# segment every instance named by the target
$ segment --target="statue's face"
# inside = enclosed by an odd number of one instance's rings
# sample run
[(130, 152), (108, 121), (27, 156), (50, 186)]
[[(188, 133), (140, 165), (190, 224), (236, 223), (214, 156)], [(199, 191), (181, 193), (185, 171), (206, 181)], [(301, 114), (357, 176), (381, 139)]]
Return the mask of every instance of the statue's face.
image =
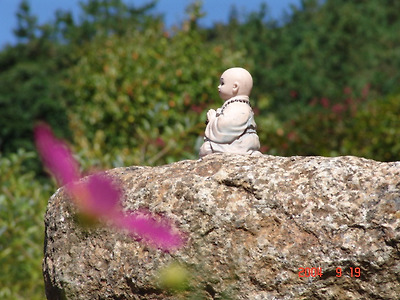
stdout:
[(218, 87), (219, 94), (220, 96), (223, 100), (227, 100), (232, 97), (236, 95), (234, 95), (235, 87), (236, 83), (231, 80), (232, 79), (228, 72), (224, 72), (221, 77), (220, 80), (220, 84)]

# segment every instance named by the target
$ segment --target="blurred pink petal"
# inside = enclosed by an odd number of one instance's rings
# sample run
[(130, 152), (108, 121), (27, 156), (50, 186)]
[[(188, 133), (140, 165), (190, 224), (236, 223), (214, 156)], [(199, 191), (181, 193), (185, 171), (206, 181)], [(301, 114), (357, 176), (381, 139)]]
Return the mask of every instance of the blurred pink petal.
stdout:
[(78, 164), (74, 159), (71, 153), (65, 144), (54, 136), (53, 133), (49, 127), (45, 125), (39, 125), (35, 127), (35, 138), (36, 146), (44, 164), (56, 178), (60, 185), (65, 185), (79, 179), (80, 177)]
[(116, 215), (119, 215), (119, 210), (120, 192), (116, 186), (112, 182), (110, 178), (100, 174), (95, 174), (88, 177), (87, 181), (83, 181), (68, 187), (76, 203), (80, 209), (86, 213), (99, 218), (112, 218)]
[(116, 225), (121, 228), (127, 230), (134, 235), (144, 240), (150, 244), (166, 251), (175, 249), (183, 246), (184, 240), (180, 232), (174, 230), (170, 224), (164, 219), (161, 221), (156, 221), (149, 212), (141, 211), (143, 212), (131, 212), (129, 215), (121, 216), (119, 220), (116, 220)]
[(137, 238), (143, 240), (149, 244), (167, 251), (176, 249), (183, 246), (184, 240), (181, 233), (170, 226), (165, 217), (160, 221), (156, 221), (148, 211), (132, 212), (128, 215), (124, 215), (119, 207), (121, 195), (119, 190), (112, 182), (112, 180), (104, 175), (98, 174), (91, 175), (86, 179), (79, 181), (80, 176), (78, 163), (74, 159), (71, 153), (66, 145), (55, 137), (51, 129), (46, 125), (39, 125), (35, 127), (35, 140), (37, 148), (45, 165), (56, 178), (61, 185), (65, 185), (73, 200), (81, 211), (89, 217), (94, 217), (101, 220), (110, 222), (119, 228), (127, 230)]

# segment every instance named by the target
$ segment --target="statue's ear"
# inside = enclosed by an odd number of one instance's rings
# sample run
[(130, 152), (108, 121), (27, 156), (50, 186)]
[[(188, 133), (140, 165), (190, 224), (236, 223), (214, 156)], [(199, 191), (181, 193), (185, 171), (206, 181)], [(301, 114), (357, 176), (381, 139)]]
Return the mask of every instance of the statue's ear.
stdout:
[(234, 82), (232, 90), (233, 90), (233, 94), (236, 95), (237, 95), (237, 94), (239, 90), (239, 83), (238, 82)]

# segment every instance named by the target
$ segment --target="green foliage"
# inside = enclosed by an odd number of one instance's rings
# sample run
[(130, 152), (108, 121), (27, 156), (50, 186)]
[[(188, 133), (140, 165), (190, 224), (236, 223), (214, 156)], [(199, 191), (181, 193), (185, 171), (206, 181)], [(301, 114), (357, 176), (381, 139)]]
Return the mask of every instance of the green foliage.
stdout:
[(315, 99), (295, 115), (291, 120), (284, 123), (281, 128), (278, 128), (275, 134), (270, 141), (270, 147), (274, 148), (275, 152), (280, 150), (285, 155), (314, 155), (333, 156), (346, 154), (343, 145), (343, 139), (352, 129), (354, 117), (358, 110), (363, 109), (363, 104), (366, 98), (358, 99), (345, 94), (343, 100), (334, 102), (327, 98)]
[[(361, 115), (365, 114), (371, 116), (370, 105), (365, 102), (380, 103), (390, 94), (399, 94), (400, 39), (398, 34), (400, 27), (400, 3), (395, 1), (329, 1), (303, 0), (299, 8), (293, 7), (291, 12), (281, 24), (268, 17), (268, 6), (261, 6), (258, 12), (249, 13), (241, 23), (239, 17), (233, 10), (230, 21), (227, 25), (219, 24), (209, 30), (209, 38), (216, 43), (223, 43), (227, 48), (244, 50), (251, 60), (253, 78), (255, 83), (253, 97), (258, 113), (259, 136), (265, 152), (278, 155), (336, 155), (349, 154), (369, 157), (379, 160), (389, 160), (398, 159), (396, 141), (390, 136), (374, 135), (364, 139), (361, 124), (367, 125)], [(385, 100), (387, 110), (397, 111), (394, 101)], [(393, 121), (386, 121), (386, 115), (377, 115), (376, 118), (388, 125), (395, 125)], [(383, 132), (383, 126), (378, 125), (369, 134)], [(366, 147), (367, 139), (371, 138), (374, 142)], [(392, 127), (388, 131), (398, 134), (396, 130)]]
[(159, 164), (197, 156), (196, 142), (203, 133), (205, 116), (208, 107), (222, 105), (216, 92), (220, 74), (223, 69), (236, 64), (243, 64), (242, 54), (224, 50), (220, 46), (209, 47), (200, 32), (194, 30), (189, 26), (171, 36), (163, 27), (162, 23), (155, 23), (144, 30), (133, 30), (122, 37), (112, 36), (105, 39), (99, 38), (83, 49), (80, 61), (71, 71), (69, 86), (74, 93), (75, 102), (68, 104), (71, 129), (75, 132), (73, 143), (85, 158), (103, 157), (103, 166), (114, 166), (124, 164)]
[(0, 52), (0, 152), (10, 153), (21, 147), (30, 150), (34, 149), (32, 142), (32, 131), (34, 123), (39, 120), (47, 122), (60, 134), (65, 137), (70, 136), (65, 105), (73, 94), (68, 94), (63, 87), (63, 81), (66, 75), (65, 71), (72, 66), (80, 53), (76, 53), (81, 44), (89, 41), (96, 36), (106, 37), (110, 35), (122, 35), (138, 26), (144, 26), (153, 19), (145, 14), (155, 5), (154, 1), (140, 8), (129, 7), (120, 0), (90, 0), (87, 4), (81, 3), (83, 13), (80, 22), (74, 22), (70, 13), (58, 11), (55, 22), (42, 25), (38, 24), (35, 16), (31, 15), (29, 2), (22, 1), (17, 15), (18, 26), (15, 32), (21, 43), (14, 47), (9, 46)]
[(64, 73), (64, 69), (72, 63), (72, 59), (69, 53), (69, 46), (65, 46), (48, 39), (52, 30), (49, 24), (41, 26), (37, 24), (35, 16), (31, 15), (28, 1), (22, 1), (17, 16), (18, 26), (15, 32), (20, 43), (14, 47), (8, 46), (0, 52), (0, 152), (5, 154), (12, 153), (21, 148), (31, 151), (35, 150), (32, 141), (34, 123), (40, 120), (48, 123), (64, 136), (69, 134), (66, 114), (63, 100), (64, 96), (61, 84), (61, 79)]
[(60, 100), (62, 95), (60, 87), (60, 83), (56, 80), (59, 76), (61, 66), (54, 54), (57, 50), (54, 46), (42, 44), (40, 41), (34, 41), (25, 45), (19, 45), (13, 48), (9, 47), (0, 53), (0, 97), (0, 109), (1, 113), (0, 122), (0, 152), (10, 153), (21, 147), (32, 151), (34, 148), (32, 143), (33, 127), (35, 121), (41, 120), (47, 122), (65, 134), (68, 134), (66, 112)]
[(227, 25), (218, 27), (220, 34), (213, 33), (213, 38), (223, 42), (229, 47), (244, 49), (255, 63), (253, 72), (255, 83), (254, 95), (258, 97), (266, 93), (272, 97), (271, 108), (280, 112), (280, 118), (288, 119), (287, 106), (296, 105), (298, 110), (314, 98), (326, 98), (340, 102), (343, 90), (347, 87), (351, 88), (356, 97), (360, 96), (364, 87), (370, 85), (370, 97), (379, 97), (399, 91), (400, 42), (398, 34), (400, 28), (400, 1), (361, 1), (329, 0), (325, 1), (303, 0), (299, 9), (295, 7), (282, 26), (278, 26), (277, 22), (268, 18), (268, 7), (261, 8), (259, 12), (249, 14), (241, 24), (235, 18)]
[(400, 161), (400, 117), (400, 94), (395, 96), (391, 96), (368, 103), (364, 109), (357, 111), (343, 140), (343, 153), (348, 154), (352, 154), (356, 153), (357, 155), (382, 161)]
[(38, 181), (35, 173), (25, 168), (26, 162), (36, 158), (36, 154), (21, 150), (6, 157), (0, 155), (0, 180), (1, 184), (0, 199), (0, 264), (1, 268), (0, 277), (0, 299), (44, 299), (44, 289), (43, 278), (40, 271), (43, 252), (43, 240), (44, 226), (43, 217), (46, 205), (51, 192), (54, 191), (54, 186), (48, 183)]
[(400, 95), (389, 96), (381, 100), (366, 101), (366, 98), (353, 98), (349, 96), (339, 103), (332, 103), (329, 99), (324, 98), (311, 102), (306, 110), (301, 111), (291, 120), (276, 127), (276, 132), (270, 132), (270, 139), (266, 145), (271, 154), (279, 152), (284, 155), (320, 155), (327, 156), (350, 155), (360, 156), (381, 161), (400, 161), (400, 121), (398, 117), (400, 110)]
[(22, 0), (19, 6), (19, 9), (17, 13), (17, 29), (14, 30), (15, 35), (21, 40), (31, 40), (35, 38), (37, 33), (38, 26), (37, 21), (37, 17), (31, 14), (29, 2), (26, 0)]

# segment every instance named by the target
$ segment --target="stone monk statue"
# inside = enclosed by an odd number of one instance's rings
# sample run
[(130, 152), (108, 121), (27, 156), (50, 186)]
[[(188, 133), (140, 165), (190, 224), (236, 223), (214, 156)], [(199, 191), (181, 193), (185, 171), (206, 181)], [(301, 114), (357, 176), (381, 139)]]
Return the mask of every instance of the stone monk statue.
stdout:
[(221, 108), (216, 109), (218, 110), (210, 109), (207, 114), (207, 124), (205, 132), (204, 142), (200, 149), (199, 156), (203, 157), (209, 154), (219, 152), (224, 152), (242, 154), (262, 154), (258, 151), (260, 147), (259, 137), (256, 132), (256, 124), (254, 118), (254, 114), (251, 107), (249, 98), (253, 84), (252, 76), (248, 71), (242, 68), (235, 67), (227, 70), (221, 75), (220, 82), (218, 89), (220, 97), (225, 101)]

